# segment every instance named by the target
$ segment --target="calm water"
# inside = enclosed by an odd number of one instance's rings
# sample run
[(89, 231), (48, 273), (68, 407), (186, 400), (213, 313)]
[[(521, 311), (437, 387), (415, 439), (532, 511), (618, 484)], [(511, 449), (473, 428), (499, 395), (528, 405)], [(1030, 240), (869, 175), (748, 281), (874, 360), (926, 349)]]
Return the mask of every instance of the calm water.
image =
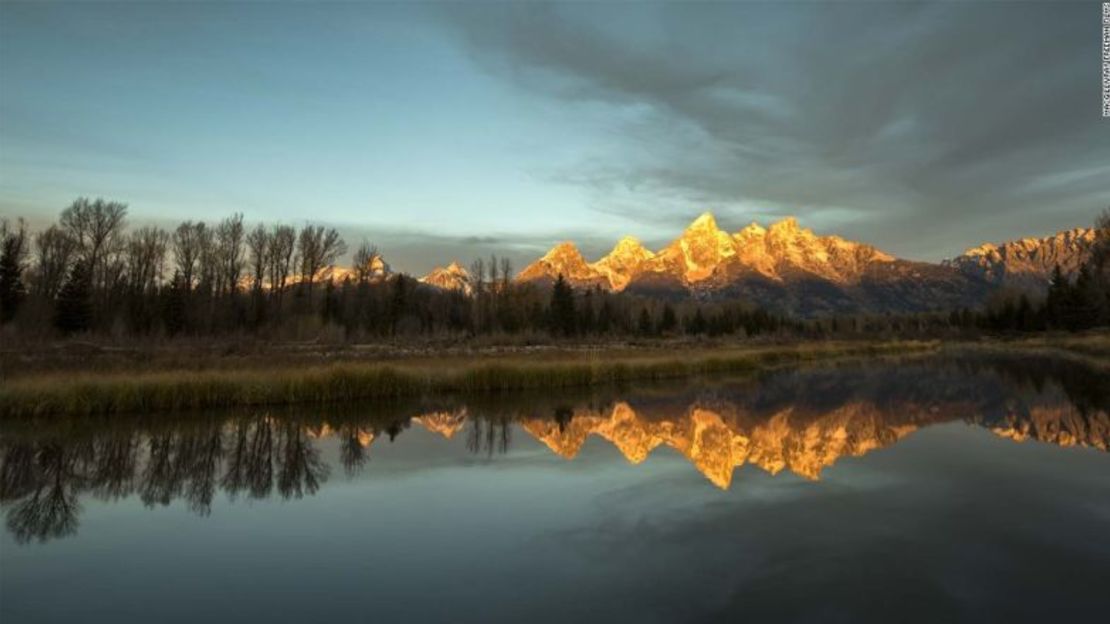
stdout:
[(757, 377), (558, 396), (526, 396), (496, 401), (141, 419), (75, 426), (6, 426), (0, 440), (0, 484), (5, 527), (0, 533), (0, 618), (5, 622), (387, 621), (400, 622), (717, 622), (742, 618), (775, 621), (1084, 621), (1107, 617), (1110, 570), (1110, 379), (1074, 364), (1035, 360), (960, 360), (948, 358), (849, 363), (770, 372)]

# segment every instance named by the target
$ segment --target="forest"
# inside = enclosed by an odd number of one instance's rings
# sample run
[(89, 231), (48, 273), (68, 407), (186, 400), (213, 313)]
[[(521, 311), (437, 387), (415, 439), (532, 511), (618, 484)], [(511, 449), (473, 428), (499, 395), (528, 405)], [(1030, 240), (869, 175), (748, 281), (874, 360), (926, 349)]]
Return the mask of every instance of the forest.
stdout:
[(471, 266), (471, 294), (430, 286), (404, 274), (384, 274), (378, 249), (365, 240), (353, 252), (349, 266), (339, 266), (349, 248), (336, 229), (315, 225), (258, 224), (248, 229), (239, 213), (215, 223), (185, 221), (171, 231), (152, 226), (129, 228), (125, 203), (80, 197), (61, 213), (56, 223), (32, 234), (22, 220), (0, 222), (0, 331), (6, 340), (31, 344), (68, 337), (111, 340), (196, 339), (247, 336), (270, 341), (303, 340), (355, 343), (421, 338), (472, 339), (481, 337), (529, 342), (674, 337), (772, 335), (805, 338), (867, 336), (939, 336), (984, 333), (1023, 333), (1050, 330), (1076, 331), (1110, 324), (1110, 208), (1097, 219), (1098, 239), (1087, 262), (1072, 280), (1057, 268), (1045, 296), (999, 290), (978, 308), (900, 315), (851, 315), (806, 319), (741, 303), (665, 302), (597, 289), (575, 289), (560, 278), (550, 289), (514, 281), (511, 263), (505, 258), (477, 259)]

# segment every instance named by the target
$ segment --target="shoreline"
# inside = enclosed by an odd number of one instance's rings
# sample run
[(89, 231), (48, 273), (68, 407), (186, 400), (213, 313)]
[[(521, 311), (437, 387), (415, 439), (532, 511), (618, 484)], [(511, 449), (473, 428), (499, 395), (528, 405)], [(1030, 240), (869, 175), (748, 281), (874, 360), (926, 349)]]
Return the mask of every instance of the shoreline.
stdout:
[(545, 352), (539, 356), (518, 354), (494, 359), (489, 357), (458, 359), (443, 364), (421, 359), (392, 361), (385, 363), (345, 362), (295, 367), (253, 368), (242, 370), (163, 370), (150, 372), (52, 373), (15, 378), (0, 383), (0, 419), (58, 416), (99, 416), (127, 413), (160, 413), (222, 408), (340, 403), (352, 401), (377, 401), (436, 395), (486, 395), (529, 390), (574, 388), (687, 378), (709, 374), (754, 371), (780, 365), (844, 358), (929, 352), (939, 349), (938, 341), (889, 341), (802, 343), (786, 346), (691, 348), (674, 350)]
[(1006, 341), (892, 340), (884, 341), (817, 341), (782, 344), (710, 345), (683, 344), (603, 347), (554, 347), (500, 353), (448, 354), (440, 358), (424, 356), (370, 361), (359, 359), (317, 363), (285, 362), (229, 368), (228, 363), (194, 362), (191, 368), (59, 371), (27, 374), (0, 381), (0, 419), (151, 414), (223, 408), (311, 405), (384, 401), (423, 397), (489, 395), (530, 390), (553, 390), (681, 379), (721, 373), (752, 372), (777, 366), (858, 357), (949, 352), (996, 353), (1026, 353), (1077, 360), (1094, 367), (1110, 369), (1110, 334), (1096, 333), (1078, 336), (1045, 336)]

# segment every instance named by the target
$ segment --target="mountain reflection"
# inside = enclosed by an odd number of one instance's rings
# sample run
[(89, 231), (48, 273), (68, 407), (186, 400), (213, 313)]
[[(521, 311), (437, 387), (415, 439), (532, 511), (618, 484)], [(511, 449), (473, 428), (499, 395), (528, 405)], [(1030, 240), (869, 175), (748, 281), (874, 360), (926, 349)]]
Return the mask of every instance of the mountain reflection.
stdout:
[[(891, 445), (922, 427), (960, 420), (1014, 441), (1036, 440), (1062, 446), (1110, 447), (1110, 400), (1104, 373), (1061, 361), (974, 360), (946, 361), (913, 360), (883, 365), (861, 363), (774, 372), (754, 378), (672, 389), (655, 389), (555, 403), (529, 398), (521, 405), (498, 404), (433, 410), (396, 408), (376, 415), (299, 417), (275, 414), (181, 419), (153, 424), (139, 422), (81, 429), (6, 431), (0, 442), (0, 502), (4, 507), (7, 528), (18, 542), (43, 541), (76, 533), (83, 497), (109, 502), (135, 496), (150, 508), (181, 501), (197, 514), (208, 515), (221, 491), (230, 499), (298, 498), (316, 493), (329, 477), (334, 463), (353, 476), (367, 469), (374, 445), (392, 441), (413, 425), (451, 440), (459, 434), (471, 453), (492, 456), (510, 450), (514, 431), (537, 440), (562, 458), (573, 459), (591, 436), (613, 445), (630, 463), (641, 464), (659, 447), (673, 448), (718, 488), (729, 489), (736, 468), (749, 464), (775, 475), (784, 471), (814, 480), (841, 458), (858, 456)], [(325, 459), (324, 446), (331, 448), (334, 460)]]

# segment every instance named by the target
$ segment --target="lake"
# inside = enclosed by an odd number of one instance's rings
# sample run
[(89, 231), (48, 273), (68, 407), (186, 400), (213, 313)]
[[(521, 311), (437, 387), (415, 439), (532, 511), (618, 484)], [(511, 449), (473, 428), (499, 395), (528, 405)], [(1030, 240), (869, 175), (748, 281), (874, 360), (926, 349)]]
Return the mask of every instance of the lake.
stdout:
[(1089, 621), (1106, 617), (1110, 565), (1110, 383), (1105, 372), (1064, 360), (946, 355), (841, 362), (680, 384), (377, 405), (6, 424), (0, 439), (0, 618), (5, 622), (306, 622), (343, 620), (401, 622), (717, 622), (742, 618), (775, 621)]

